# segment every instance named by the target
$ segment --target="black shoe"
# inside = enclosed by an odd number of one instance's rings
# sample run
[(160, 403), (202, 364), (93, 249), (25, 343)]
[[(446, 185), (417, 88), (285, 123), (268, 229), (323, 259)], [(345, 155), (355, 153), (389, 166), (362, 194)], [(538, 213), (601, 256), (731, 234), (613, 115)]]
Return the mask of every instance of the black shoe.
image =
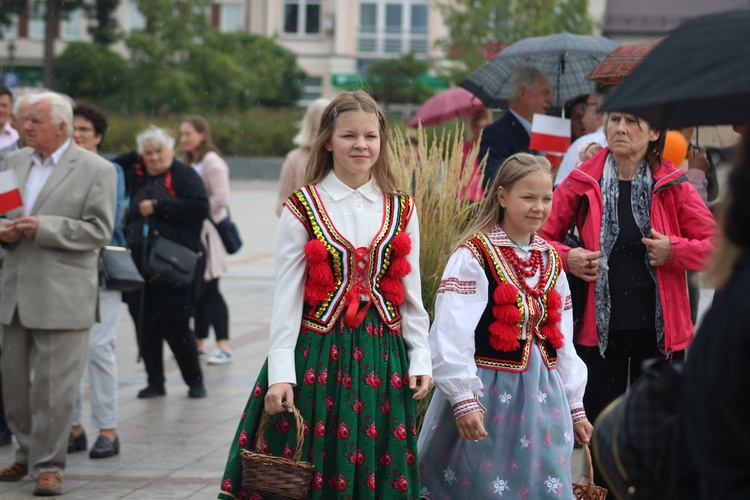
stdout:
[(189, 398), (201, 398), (206, 397), (207, 393), (207, 392), (203, 384), (202, 384), (190, 387), (188, 394)]
[(114, 441), (110, 441), (105, 435), (99, 435), (89, 454), (90, 458), (94, 459), (101, 458), (108, 458), (113, 456), (119, 454), (119, 437), (116, 436)]
[(84, 430), (78, 436), (74, 436), (72, 432), (69, 435), (69, 440), (67, 452), (72, 453), (79, 451), (85, 451), (87, 448), (87, 438)]
[(4, 446), (8, 445), (12, 443), (12, 433), (9, 431), (5, 432), (0, 432), (0, 446)]
[(149, 385), (138, 393), (138, 398), (149, 398), (165, 396), (166, 392), (163, 385)]

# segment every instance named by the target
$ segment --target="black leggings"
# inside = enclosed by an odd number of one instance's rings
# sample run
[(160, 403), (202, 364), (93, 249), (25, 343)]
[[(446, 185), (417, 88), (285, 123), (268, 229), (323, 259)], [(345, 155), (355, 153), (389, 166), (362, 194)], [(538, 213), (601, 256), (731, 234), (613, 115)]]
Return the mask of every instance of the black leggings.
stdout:
[(145, 318), (142, 336), (142, 346), (141, 353), (148, 376), (148, 385), (163, 385), (165, 381), (163, 365), (163, 341), (167, 341), (175, 357), (184, 380), (189, 387), (200, 386), (203, 382), (201, 369), (199, 363), (195, 338), (189, 327), (189, 319), (174, 318), (164, 319)]
[[(642, 362), (648, 359), (665, 357), (657, 347), (655, 330), (610, 331), (604, 359), (600, 354), (598, 347), (577, 346), (577, 351), (586, 364), (588, 371), (588, 380), (584, 396), (584, 406), (588, 420), (593, 424), (606, 406), (626, 391), (642, 373)], [(598, 467), (594, 464), (596, 481), (599, 486), (608, 487), (603, 480), (603, 475), (598, 472)], [(673, 353), (672, 361), (685, 361), (685, 350)]]
[(196, 306), (196, 311), (194, 320), (195, 334), (198, 339), (208, 339), (210, 326), (213, 324), (216, 340), (227, 340), (229, 337), (229, 318), (228, 309), (225, 301), (219, 290), (219, 279), (217, 278), (203, 284)]

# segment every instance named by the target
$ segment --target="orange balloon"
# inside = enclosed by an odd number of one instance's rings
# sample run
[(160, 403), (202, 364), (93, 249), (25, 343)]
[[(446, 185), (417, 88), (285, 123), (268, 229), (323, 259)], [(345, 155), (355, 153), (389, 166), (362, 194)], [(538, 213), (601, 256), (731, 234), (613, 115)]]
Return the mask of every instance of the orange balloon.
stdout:
[(662, 157), (672, 163), (677, 167), (683, 162), (687, 155), (688, 149), (688, 143), (684, 136), (679, 132), (674, 130), (667, 131)]

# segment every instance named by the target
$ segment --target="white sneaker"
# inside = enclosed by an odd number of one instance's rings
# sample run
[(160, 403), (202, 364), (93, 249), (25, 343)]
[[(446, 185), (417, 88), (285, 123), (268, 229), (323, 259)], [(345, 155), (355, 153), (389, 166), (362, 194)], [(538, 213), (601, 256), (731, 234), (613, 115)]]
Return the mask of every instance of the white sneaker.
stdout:
[(211, 356), (207, 358), (207, 363), (211, 365), (227, 364), (227, 363), (231, 362), (231, 353), (227, 351), (221, 349), (217, 349)]

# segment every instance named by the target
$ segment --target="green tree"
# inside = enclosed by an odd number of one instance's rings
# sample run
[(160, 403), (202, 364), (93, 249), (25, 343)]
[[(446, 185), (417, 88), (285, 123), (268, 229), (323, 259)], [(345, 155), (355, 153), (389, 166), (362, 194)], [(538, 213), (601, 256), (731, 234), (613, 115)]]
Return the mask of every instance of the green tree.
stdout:
[(95, 3), (88, 16), (96, 22), (88, 28), (88, 32), (92, 37), (94, 42), (101, 45), (112, 45), (119, 37), (118, 24), (113, 14), (119, 4), (119, 0), (95, 0)]
[(385, 104), (394, 103), (421, 103), (432, 95), (432, 90), (416, 78), (429, 72), (430, 62), (417, 59), (412, 52), (395, 59), (383, 59), (372, 62), (368, 67), (366, 72), (371, 94), (373, 98)]
[(440, 40), (436, 43), (447, 55), (448, 60), (454, 63), (444, 70), (448, 79), (457, 83), (504, 47), (524, 38), (567, 32), (575, 34), (591, 34), (593, 30), (593, 22), (588, 15), (588, 0), (440, 0), (438, 5), (449, 34), (446, 38)]
[(202, 44), (194, 44), (189, 51), (186, 67), (195, 78), (197, 87), (201, 93), (201, 99), (211, 103), (211, 108), (245, 110), (258, 105), (265, 105), (274, 107), (295, 105), (303, 93), (302, 85), (306, 75), (297, 65), (295, 54), (280, 46), (271, 38), (239, 32), (229, 33), (211, 31), (206, 34)]
[(129, 70), (127, 62), (122, 56), (106, 47), (101, 45), (84, 42), (71, 42), (61, 54), (57, 57), (54, 89), (69, 95), (74, 98), (84, 98), (100, 102), (105, 101), (107, 97), (119, 95), (126, 86), (129, 79)]

